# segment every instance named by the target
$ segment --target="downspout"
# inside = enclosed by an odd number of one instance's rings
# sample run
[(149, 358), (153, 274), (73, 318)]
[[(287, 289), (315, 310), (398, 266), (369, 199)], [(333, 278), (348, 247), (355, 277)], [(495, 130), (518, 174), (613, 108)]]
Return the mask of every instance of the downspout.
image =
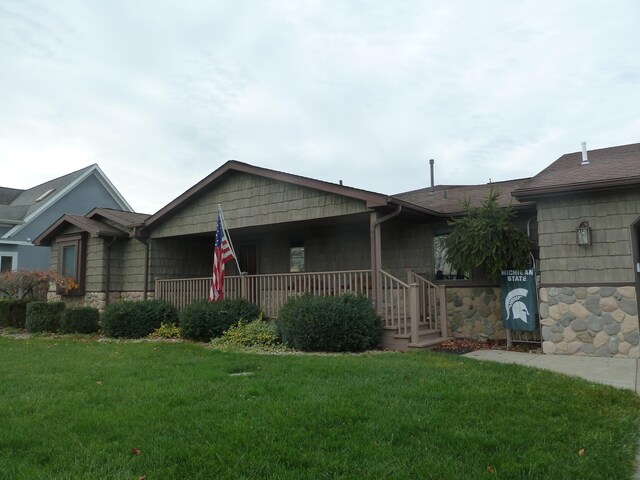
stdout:
[(111, 270), (111, 247), (117, 242), (117, 238), (113, 237), (106, 247), (106, 267), (105, 290), (105, 307), (109, 305), (110, 292)]
[(370, 224), (371, 250), (372, 289), (373, 303), (377, 313), (381, 313), (381, 304), (379, 278), (379, 271), (381, 268), (381, 255), (380, 224), (397, 216), (401, 213), (402, 207), (401, 205), (397, 205), (396, 210), (378, 219), (373, 220), (373, 216)]
[(141, 242), (145, 247), (145, 260), (143, 278), (143, 300), (147, 300), (148, 296), (148, 282), (149, 260), (149, 242), (141, 238), (138, 234), (137, 226), (134, 226), (132, 232), (130, 236)]

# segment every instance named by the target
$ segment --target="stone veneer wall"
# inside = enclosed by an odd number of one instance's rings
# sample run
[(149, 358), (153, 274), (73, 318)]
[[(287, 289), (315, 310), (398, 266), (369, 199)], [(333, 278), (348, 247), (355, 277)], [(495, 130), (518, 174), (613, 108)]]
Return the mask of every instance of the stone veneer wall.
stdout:
[(497, 339), (506, 339), (506, 334), (502, 322), (499, 287), (458, 287), (446, 286), (446, 294), (449, 335), (458, 338), (471, 338), (480, 340)]
[(555, 354), (640, 358), (640, 337), (635, 286), (605, 287), (591, 286), (593, 287), (549, 287), (540, 289), (540, 314), (542, 330), (543, 349), (544, 353)]
[[(106, 296), (104, 292), (88, 292), (83, 296), (62, 296), (53, 291), (49, 291), (47, 297), (47, 301), (64, 301), (67, 307), (77, 307), (86, 306), (96, 308), (101, 312), (106, 308)], [(142, 291), (128, 291), (124, 292), (110, 292), (110, 303), (122, 301), (142, 301), (144, 296)], [(147, 293), (147, 299), (153, 299), (155, 292), (151, 291)]]

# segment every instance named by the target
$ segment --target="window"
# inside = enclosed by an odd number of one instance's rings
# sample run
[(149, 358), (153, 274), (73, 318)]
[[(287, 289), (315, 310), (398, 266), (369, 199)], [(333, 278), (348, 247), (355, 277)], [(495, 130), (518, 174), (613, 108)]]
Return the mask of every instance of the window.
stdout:
[(8, 252), (6, 253), (0, 253), (0, 274), (8, 271), (12, 271), (17, 269), (17, 253)]
[(305, 272), (305, 250), (303, 241), (292, 241), (290, 245), (290, 272), (294, 273), (301, 272)]
[(57, 293), (68, 295), (79, 295), (84, 293), (84, 241), (82, 235), (60, 236), (57, 242), (58, 252), (58, 273), (68, 278), (72, 278), (77, 286), (76, 288), (59, 288)]
[(435, 279), (438, 280), (465, 279), (469, 278), (469, 272), (462, 272), (454, 271), (447, 261), (447, 253), (444, 242), (447, 236), (446, 234), (435, 235), (433, 245), (434, 267)]

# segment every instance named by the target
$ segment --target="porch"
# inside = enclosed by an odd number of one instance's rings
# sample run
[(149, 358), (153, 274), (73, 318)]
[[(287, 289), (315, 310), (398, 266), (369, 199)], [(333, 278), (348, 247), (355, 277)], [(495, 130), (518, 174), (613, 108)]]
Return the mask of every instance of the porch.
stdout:
[[(388, 348), (402, 350), (412, 347), (427, 347), (438, 343), (447, 338), (447, 325), (445, 287), (436, 285), (410, 270), (406, 270), (406, 281), (401, 280), (382, 270), (378, 271), (377, 279), (372, 278), (372, 270), (364, 270), (244, 275), (227, 276), (224, 283), (225, 299), (245, 298), (260, 307), (268, 318), (277, 318), (279, 310), (290, 297), (305, 293), (324, 296), (336, 296), (347, 292), (364, 295), (372, 301), (382, 320), (384, 330), (383, 345)], [(155, 283), (155, 298), (167, 301), (180, 310), (192, 302), (207, 299), (212, 277), (178, 279), (158, 279)]]

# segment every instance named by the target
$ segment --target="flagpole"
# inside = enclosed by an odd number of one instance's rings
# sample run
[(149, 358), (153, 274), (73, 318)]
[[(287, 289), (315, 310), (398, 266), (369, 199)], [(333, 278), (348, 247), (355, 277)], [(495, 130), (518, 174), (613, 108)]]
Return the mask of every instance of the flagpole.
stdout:
[(241, 270), (237, 256), (234, 249), (232, 241), (230, 236), (229, 231), (226, 226), (226, 221), (224, 218), (224, 214), (221, 208), (221, 204), (218, 204), (218, 210), (219, 216), (222, 222), (222, 225), (228, 239), (229, 245), (237, 266), (239, 274), (242, 274), (242, 270)]

